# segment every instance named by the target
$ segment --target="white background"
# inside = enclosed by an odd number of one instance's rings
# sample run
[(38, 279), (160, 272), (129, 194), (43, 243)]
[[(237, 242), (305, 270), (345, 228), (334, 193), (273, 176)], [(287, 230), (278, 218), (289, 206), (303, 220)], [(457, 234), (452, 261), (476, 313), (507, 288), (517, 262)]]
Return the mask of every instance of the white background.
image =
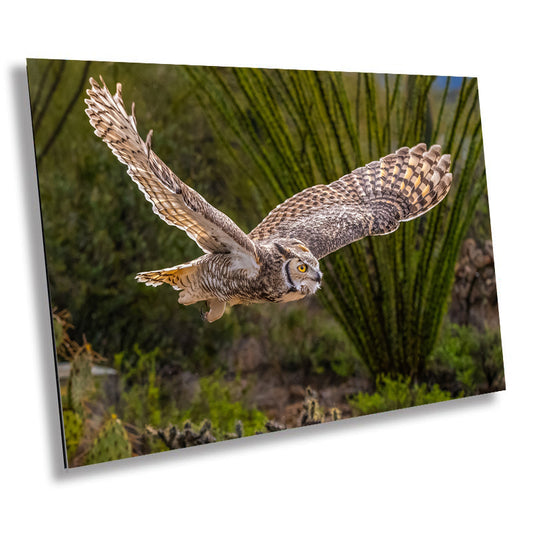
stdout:
[[(3, 8), (1, 42), (2, 156), (2, 301), (2, 387), (0, 475), (3, 491), (0, 521), (11, 531), (35, 531), (50, 527), (55, 531), (163, 530), (227, 531), (531, 531), (532, 439), (531, 257), (532, 175), (531, 136), (532, 60), (531, 17), (524, 2), (427, 2), (285, 2), (83, 2), (11, 2)], [(315, 427), (63, 472), (40, 224), (25, 73), (25, 57), (297, 68), (379, 72), (478, 76), (508, 391), (496, 394)]]

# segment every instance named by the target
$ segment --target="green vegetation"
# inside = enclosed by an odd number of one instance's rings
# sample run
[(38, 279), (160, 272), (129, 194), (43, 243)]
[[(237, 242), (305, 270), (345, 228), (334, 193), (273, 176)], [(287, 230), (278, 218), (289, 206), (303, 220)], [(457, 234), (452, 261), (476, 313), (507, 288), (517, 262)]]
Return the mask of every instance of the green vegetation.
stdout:
[(132, 455), (132, 447), (130, 441), (121, 421), (113, 414), (104, 425), (99, 432), (95, 439), (92, 447), (86, 459), (86, 464), (92, 464), (131, 457)]
[(237, 398), (243, 396), (238, 379), (232, 387), (224, 382), (222, 373), (217, 372), (213, 375), (199, 379), (199, 388), (194, 397), (190, 406), (181, 417), (187, 420), (200, 421), (204, 419), (209, 419), (214, 429), (213, 434), (218, 439), (222, 439), (225, 435), (233, 432), (237, 421), (242, 422), (243, 436), (252, 435), (262, 430), (268, 419), (265, 414), (254, 408), (246, 408)]
[[(69, 337), (68, 330), (72, 329), (67, 313), (54, 314), (54, 321), (58, 351), (65, 353), (70, 362), (70, 373), (66, 387), (62, 388), (63, 420), (68, 461), (70, 466), (85, 465), (169, 449), (169, 445), (177, 435), (177, 431), (165, 433), (162, 427), (175, 428), (174, 423), (184, 428), (182, 447), (190, 445), (250, 435), (263, 431), (268, 420), (266, 415), (254, 407), (246, 397), (246, 391), (238, 379), (228, 383), (221, 372), (198, 379), (198, 392), (178, 406), (178, 400), (172, 393), (172, 385), (163, 381), (155, 372), (158, 349), (144, 353), (135, 345), (134, 356), (128, 359), (125, 352), (117, 353), (114, 359), (117, 375), (96, 379), (92, 371), (96, 362), (101, 362), (101, 357), (93, 351), (90, 344), (79, 345)], [(127, 421), (131, 434), (126, 431), (123, 421)], [(153, 439), (153, 435), (158, 435), (164, 443)]]
[[(266, 413), (254, 407), (250, 389), (253, 379), (246, 382), (238, 376), (229, 380), (221, 370), (195, 380), (195, 392), (183, 398), (174, 390), (175, 384), (155, 372), (158, 349), (145, 353), (135, 346), (135, 357), (127, 358), (126, 352), (117, 353), (114, 358), (117, 374), (106, 378), (95, 378), (92, 371), (96, 362), (103, 360), (89, 344), (79, 345), (69, 337), (68, 330), (72, 329), (67, 313), (53, 314), (59, 351), (70, 354), (71, 370), (67, 384), (63, 388), (63, 421), (69, 466), (85, 465), (144, 454), (186, 447), (283, 429), (287, 426), (269, 418)], [(360, 392), (347, 398), (351, 413), (356, 416), (443, 401), (486, 390), (497, 390), (504, 385), (501, 353), (491, 332), (484, 335), (469, 327), (450, 325), (445, 328), (443, 336), (430, 360), (428, 374), (458, 388), (455, 392), (444, 390), (437, 384), (415, 383), (408, 377), (380, 376), (375, 383), (375, 393)], [(304, 426), (342, 419), (342, 410), (335, 406), (328, 408), (320, 403), (318, 393), (308, 386), (294, 424)]]
[(63, 421), (68, 464), (71, 464), (83, 436), (84, 428), (84, 421), (82, 415), (72, 409), (64, 408), (63, 411)]
[(127, 354), (131, 357), (126, 358), (126, 351), (116, 354), (114, 360), (114, 366), (121, 377), (120, 383), (121, 392), (118, 404), (116, 408), (123, 418), (141, 426), (148, 424), (160, 426), (163, 420), (167, 421), (174, 417), (177, 413), (172, 403), (162, 401), (161, 397), (160, 379), (156, 372), (156, 362), (159, 352), (157, 348), (144, 354), (137, 345), (134, 345), (133, 351), (135, 355)]
[(503, 358), (499, 331), (489, 330), (482, 332), (470, 326), (461, 326), (451, 323), (446, 323), (439, 343), (431, 355), (429, 362), (429, 373), (443, 383), (448, 382), (449, 387), (459, 389), (468, 395), (504, 389), (503, 375), (504, 377)]
[(349, 401), (355, 415), (364, 415), (438, 402), (449, 400), (453, 397), (450, 392), (444, 391), (436, 384), (429, 388), (426, 383), (420, 384), (412, 384), (411, 378), (400, 377), (394, 380), (388, 376), (380, 376), (376, 382), (376, 393), (370, 394), (361, 392), (351, 399)]

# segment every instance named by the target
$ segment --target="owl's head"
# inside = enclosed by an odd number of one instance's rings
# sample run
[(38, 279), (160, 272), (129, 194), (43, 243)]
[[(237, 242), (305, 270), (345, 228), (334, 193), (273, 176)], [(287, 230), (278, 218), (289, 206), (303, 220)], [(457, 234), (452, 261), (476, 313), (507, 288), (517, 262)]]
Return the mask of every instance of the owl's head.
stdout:
[(298, 291), (304, 295), (313, 294), (319, 289), (322, 278), (322, 274), (319, 267), (319, 262), (304, 244), (299, 241), (286, 241), (282, 243), (276, 243), (276, 246), (282, 255), (283, 259), (282, 269), (284, 277), (290, 291)]

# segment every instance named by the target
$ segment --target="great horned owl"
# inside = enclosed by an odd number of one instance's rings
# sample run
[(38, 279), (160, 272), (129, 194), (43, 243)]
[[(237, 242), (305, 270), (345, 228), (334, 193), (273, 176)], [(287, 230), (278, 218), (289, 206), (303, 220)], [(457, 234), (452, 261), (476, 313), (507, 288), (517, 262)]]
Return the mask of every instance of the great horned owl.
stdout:
[(185, 231), (206, 254), (194, 260), (165, 269), (139, 273), (136, 279), (154, 287), (166, 283), (180, 292), (178, 302), (187, 305), (206, 300), (210, 308), (205, 318), (210, 322), (217, 320), (224, 314), (226, 306), (244, 303), (281, 302), (297, 300), (314, 293), (320, 288), (322, 277), (318, 260), (342, 247), (369, 235), (383, 235), (395, 231), (401, 222), (413, 219), (425, 213), (440, 202), (448, 193), (452, 179), (449, 155), (441, 155), (441, 146), (420, 144), (410, 149), (404, 147), (389, 155), (355, 170), (331, 183), (312, 186), (289, 198), (272, 210), (248, 236), (228, 217), (208, 203), (202, 196), (179, 179), (151, 149), (152, 130), (144, 142), (138, 134), (133, 104), (131, 115), (126, 112), (119, 83), (113, 96), (101, 78), (102, 87), (91, 77), (86, 112), (97, 136), (101, 137), (118, 159), (128, 167), (128, 173), (153, 207), (153, 211), (167, 223)]

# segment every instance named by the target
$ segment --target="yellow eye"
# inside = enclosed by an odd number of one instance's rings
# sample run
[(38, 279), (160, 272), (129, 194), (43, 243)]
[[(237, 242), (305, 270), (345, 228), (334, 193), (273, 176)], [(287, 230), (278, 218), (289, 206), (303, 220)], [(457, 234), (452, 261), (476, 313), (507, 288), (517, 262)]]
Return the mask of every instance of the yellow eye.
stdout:
[(305, 273), (307, 270), (307, 265), (303, 264), (299, 264), (297, 268), (299, 272)]

